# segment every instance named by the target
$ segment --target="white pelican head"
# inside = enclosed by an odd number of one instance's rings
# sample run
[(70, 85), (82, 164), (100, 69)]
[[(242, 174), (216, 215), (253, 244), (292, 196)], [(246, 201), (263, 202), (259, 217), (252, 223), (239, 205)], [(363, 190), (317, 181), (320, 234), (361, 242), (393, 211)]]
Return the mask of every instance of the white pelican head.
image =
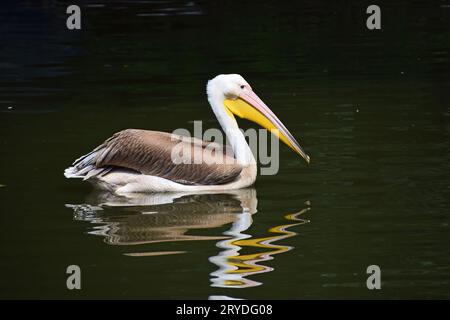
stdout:
[(229, 117), (233, 119), (235, 115), (241, 118), (250, 120), (260, 125), (270, 131), (288, 146), (302, 157), (309, 163), (310, 158), (303, 150), (299, 144), (289, 131), (278, 118), (260, 98), (253, 91), (251, 87), (245, 79), (240, 74), (221, 74), (208, 81), (207, 90), (208, 98), (211, 102), (217, 99), (222, 101), (220, 108), (224, 108)]

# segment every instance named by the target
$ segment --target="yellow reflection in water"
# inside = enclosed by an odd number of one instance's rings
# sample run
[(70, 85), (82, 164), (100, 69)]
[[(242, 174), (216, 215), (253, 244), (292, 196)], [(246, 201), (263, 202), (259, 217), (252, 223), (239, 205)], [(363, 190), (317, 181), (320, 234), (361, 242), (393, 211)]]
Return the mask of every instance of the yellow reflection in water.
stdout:
[[(286, 219), (295, 222), (270, 228), (268, 231), (276, 234), (272, 236), (253, 238), (250, 235), (242, 233), (250, 227), (251, 223), (245, 223), (245, 219), (241, 224), (234, 224), (234, 229), (227, 232), (230, 235), (234, 235), (232, 239), (220, 241), (217, 246), (224, 249), (218, 256), (211, 257), (210, 261), (219, 266), (219, 270), (212, 273), (212, 286), (220, 287), (239, 288), (250, 287), (259, 285), (262, 283), (246, 278), (247, 277), (256, 274), (269, 272), (274, 269), (260, 263), (264, 261), (272, 260), (274, 255), (290, 251), (294, 247), (286, 245), (278, 244), (275, 243), (294, 236), (298, 234), (287, 229), (295, 226), (304, 224), (310, 221), (298, 217), (311, 209), (308, 207), (296, 213), (284, 215)], [(259, 252), (248, 254), (240, 254), (239, 250), (257, 248)]]
[[(92, 194), (87, 203), (79, 205), (65, 205), (73, 210), (75, 219), (89, 222), (94, 225), (90, 234), (102, 236), (107, 244), (126, 246), (130, 249), (156, 243), (194, 241), (217, 241), (216, 246), (222, 250), (217, 255), (210, 257), (209, 261), (218, 266), (218, 270), (211, 273), (212, 286), (218, 287), (237, 288), (257, 286), (262, 283), (247, 278), (255, 274), (269, 272), (274, 269), (263, 264), (264, 261), (272, 260), (275, 255), (292, 250), (292, 246), (279, 243), (298, 234), (288, 229), (309, 222), (298, 217), (308, 211), (309, 206), (299, 212), (285, 215), (286, 223), (273, 227), (268, 230), (272, 235), (261, 237), (253, 237), (248, 230), (253, 222), (253, 215), (257, 213), (256, 189), (242, 189), (219, 194), (215, 193), (189, 194), (185, 193), (141, 194), (133, 194), (126, 198), (114, 196), (108, 193)], [(154, 251), (134, 251), (123, 253), (127, 256), (138, 258), (187, 253), (190, 247), (186, 245), (186, 250)], [(202, 230), (214, 230), (212, 235), (196, 235), (195, 231)], [(217, 228), (232, 224), (230, 228), (221, 234), (216, 233)], [(242, 251), (252, 252), (243, 254)]]

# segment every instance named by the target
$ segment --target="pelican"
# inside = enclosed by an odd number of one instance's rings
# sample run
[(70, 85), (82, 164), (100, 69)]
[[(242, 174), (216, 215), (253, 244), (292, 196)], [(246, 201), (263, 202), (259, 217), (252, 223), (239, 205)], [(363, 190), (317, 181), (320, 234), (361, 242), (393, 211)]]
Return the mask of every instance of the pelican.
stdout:
[[(284, 143), (302, 157), (309, 163), (310, 158), (288, 130), (277, 117), (254, 92), (246, 80), (239, 74), (222, 74), (208, 81), (206, 89), (208, 101), (229, 142), (230, 148), (214, 143), (215, 152), (211, 152), (211, 142), (169, 133), (134, 129), (126, 129), (115, 134), (93, 150), (74, 161), (71, 167), (67, 168), (64, 173), (66, 178), (81, 178), (90, 182), (97, 188), (110, 191), (121, 196), (132, 193), (220, 191), (239, 189), (250, 186), (255, 182), (257, 174), (256, 161), (243, 133), (239, 128), (235, 116), (253, 121), (270, 131)], [(200, 154), (203, 160), (199, 163), (195, 161), (177, 163), (173, 157), (173, 150), (181, 146), (182, 151), (190, 150), (191, 157)]]

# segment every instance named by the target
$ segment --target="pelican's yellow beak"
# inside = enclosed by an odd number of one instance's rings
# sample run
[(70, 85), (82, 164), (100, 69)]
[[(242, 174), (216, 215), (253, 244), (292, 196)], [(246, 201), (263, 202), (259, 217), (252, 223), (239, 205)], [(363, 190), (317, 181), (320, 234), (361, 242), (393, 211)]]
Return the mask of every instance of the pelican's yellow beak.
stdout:
[(234, 114), (241, 118), (250, 120), (260, 125), (268, 130), (282, 141), (293, 150), (305, 159), (309, 164), (310, 158), (304, 151), (289, 131), (277, 117), (253, 91), (247, 90), (234, 100), (228, 99), (224, 100), (225, 107), (227, 111), (231, 116)]

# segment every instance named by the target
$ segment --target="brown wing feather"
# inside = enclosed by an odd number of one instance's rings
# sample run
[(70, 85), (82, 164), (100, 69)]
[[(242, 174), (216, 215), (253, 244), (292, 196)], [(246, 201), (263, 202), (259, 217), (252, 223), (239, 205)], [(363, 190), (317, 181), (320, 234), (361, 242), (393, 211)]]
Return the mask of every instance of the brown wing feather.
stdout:
[[(207, 142), (197, 139), (161, 132), (132, 129), (128, 129), (115, 134), (87, 155), (77, 160), (74, 164), (86, 162), (85, 158), (89, 159), (89, 164), (96, 170), (113, 166), (131, 169), (141, 173), (160, 177), (184, 184), (208, 185), (228, 183), (236, 179), (242, 170), (242, 166), (238, 164), (232, 156), (226, 154), (225, 149), (218, 144)], [(173, 148), (178, 148), (186, 159), (190, 159), (190, 163), (175, 163), (172, 159), (172, 152)], [(202, 163), (194, 162), (194, 155), (201, 155)]]

